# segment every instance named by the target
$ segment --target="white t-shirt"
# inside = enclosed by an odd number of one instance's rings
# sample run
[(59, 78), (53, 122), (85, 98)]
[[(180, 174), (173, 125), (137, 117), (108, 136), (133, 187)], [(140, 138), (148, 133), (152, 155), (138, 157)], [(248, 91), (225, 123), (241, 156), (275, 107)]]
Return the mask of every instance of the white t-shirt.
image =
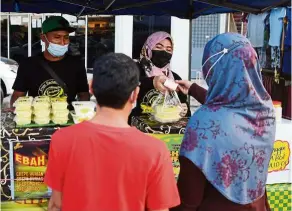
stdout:
[(263, 47), (264, 43), (264, 36), (265, 22), (264, 24), (265, 19), (268, 14), (269, 13), (267, 13), (257, 14), (259, 15), (249, 14), (248, 17), (248, 27), (247, 36), (251, 43), (252, 43), (253, 47)]

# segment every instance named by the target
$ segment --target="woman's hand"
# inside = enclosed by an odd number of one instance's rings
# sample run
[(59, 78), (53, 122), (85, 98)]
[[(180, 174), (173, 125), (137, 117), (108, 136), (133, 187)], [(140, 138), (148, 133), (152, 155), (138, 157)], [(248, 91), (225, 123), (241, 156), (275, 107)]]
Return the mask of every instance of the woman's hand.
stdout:
[(178, 89), (180, 91), (186, 95), (188, 95), (189, 89), (194, 82), (193, 82), (186, 80), (178, 80), (175, 82), (179, 84)]
[(181, 106), (182, 106), (182, 110), (180, 114), (181, 117), (185, 117), (188, 111), (188, 107), (186, 103), (182, 103)]
[(164, 75), (160, 75), (162, 76), (155, 76), (153, 80), (153, 85), (155, 89), (163, 93), (167, 91), (168, 90), (164, 85), (164, 84), (167, 79), (168, 78)]

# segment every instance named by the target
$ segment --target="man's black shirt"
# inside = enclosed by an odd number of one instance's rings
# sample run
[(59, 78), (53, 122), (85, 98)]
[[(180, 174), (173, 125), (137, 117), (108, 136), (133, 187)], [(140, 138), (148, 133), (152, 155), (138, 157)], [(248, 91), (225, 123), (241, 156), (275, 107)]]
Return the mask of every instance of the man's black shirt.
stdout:
[[(35, 97), (44, 95), (52, 97), (59, 97), (68, 95), (67, 96), (69, 104), (76, 99), (77, 93), (84, 92), (88, 92), (89, 90), (85, 67), (82, 61), (77, 57), (66, 55), (62, 60), (58, 61), (50, 61), (46, 60), (43, 54), (39, 54), (39, 55), (27, 58), (20, 63), (18, 70), (16, 79), (12, 88), (16, 91), (25, 92), (30, 96)], [(64, 93), (64, 91), (61, 87), (41, 65), (40, 60), (44, 60), (55, 72), (59, 77), (61, 79), (64, 81), (68, 88), (68, 93)]]

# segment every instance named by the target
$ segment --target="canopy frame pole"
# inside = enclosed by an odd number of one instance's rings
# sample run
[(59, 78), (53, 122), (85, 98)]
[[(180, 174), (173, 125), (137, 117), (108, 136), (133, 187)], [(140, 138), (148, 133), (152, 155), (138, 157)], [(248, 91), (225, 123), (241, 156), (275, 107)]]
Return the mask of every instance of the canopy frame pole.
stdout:
[(287, 4), (291, 1), (289, 0), (279, 0), (278, 2), (270, 6), (263, 9), (262, 8), (262, 12), (265, 12), (271, 10), (273, 8), (283, 5)]
[(193, 13), (193, 16), (197, 17), (196, 16), (197, 14), (201, 14), (200, 13), (208, 10), (214, 8), (213, 4), (212, 6), (207, 7), (197, 11)]
[(7, 16), (7, 58), (10, 59), (10, 23), (11, 19), (10, 16), (10, 11)]
[[(152, 5), (154, 4), (166, 2), (172, 1), (174, 0), (150, 0), (152, 1), (147, 1), (136, 3), (126, 5), (122, 5), (118, 7), (110, 9), (112, 10), (110, 11), (115, 11), (125, 9), (133, 8), (138, 7), (142, 7)], [(103, 12), (102, 10), (101, 12)]]
[[(192, 32), (193, 30), (192, 23), (194, 11), (193, 4), (193, 0), (190, 0), (189, 2), (190, 10), (188, 15), (189, 17), (189, 53), (188, 70), (188, 80), (191, 81), (192, 65)], [(191, 102), (191, 98), (188, 94), (188, 101), (190, 106)]]
[(263, 9), (259, 9), (253, 8), (246, 6), (242, 5), (238, 5), (230, 2), (226, 2), (229, 0), (194, 0), (200, 2), (201, 2), (218, 7), (223, 7), (236, 10), (243, 12), (258, 14), (256, 13), (262, 13), (271, 9), (272, 8), (282, 5), (287, 4), (291, 1), (289, 0), (280, 0), (276, 3), (268, 7)]
[(225, 1), (227, 0), (194, 0), (196, 1), (204, 3), (218, 7), (222, 7), (237, 10), (242, 12), (253, 13), (260, 13), (261, 11), (261, 10), (245, 6), (241, 5), (241, 6), (227, 2)]
[(78, 6), (83, 8), (83, 6), (86, 10), (86, 8), (89, 9), (97, 11), (100, 11), (100, 9), (92, 7), (85, 5), (74, 3), (68, 1), (62, 0), (56, 0), (58, 1), (73, 5)]
[[(106, 5), (105, 10), (106, 11), (109, 9), (116, 0), (104, 0), (104, 5)], [(109, 2), (108, 3), (108, 1), (109, 1)]]

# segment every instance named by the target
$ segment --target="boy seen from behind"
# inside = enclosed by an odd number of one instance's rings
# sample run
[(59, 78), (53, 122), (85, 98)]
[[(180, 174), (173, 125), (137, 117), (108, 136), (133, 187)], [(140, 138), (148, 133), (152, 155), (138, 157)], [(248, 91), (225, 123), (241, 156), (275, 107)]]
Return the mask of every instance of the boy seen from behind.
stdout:
[(98, 102), (97, 114), (92, 120), (59, 130), (52, 137), (49, 154), (49, 158), (45, 181), (52, 190), (52, 194), (49, 204), (49, 211), (57, 210), (68, 211), (142, 211), (148, 210), (153, 211), (165, 211), (180, 204), (180, 200), (178, 194), (169, 152), (165, 144), (161, 141), (153, 138), (128, 125), (128, 117), (132, 109), (132, 105), (136, 102), (139, 91), (139, 71), (134, 61), (124, 54), (111, 53), (101, 57), (95, 64), (93, 77), (92, 90)]

